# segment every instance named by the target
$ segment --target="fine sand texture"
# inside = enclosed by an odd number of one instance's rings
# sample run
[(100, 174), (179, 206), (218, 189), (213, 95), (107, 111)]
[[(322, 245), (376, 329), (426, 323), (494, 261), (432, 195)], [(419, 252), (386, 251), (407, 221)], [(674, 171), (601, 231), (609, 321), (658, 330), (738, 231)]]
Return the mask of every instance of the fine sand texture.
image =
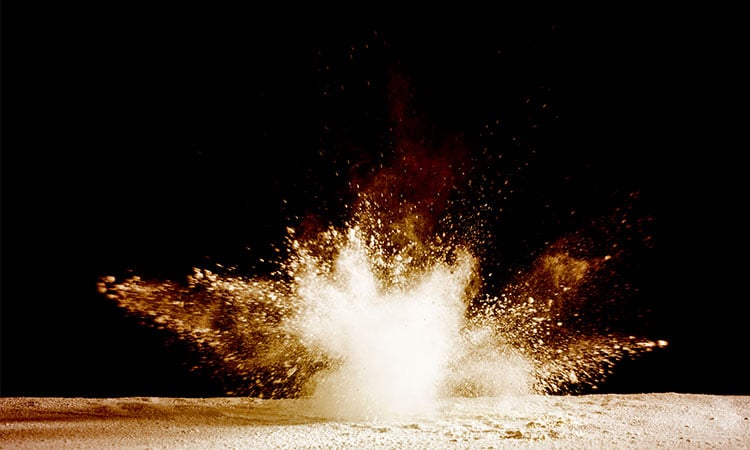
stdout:
[(112, 398), (50, 398), (10, 397), (0, 398), (0, 448), (7, 449), (211, 449), (381, 448), (398, 449), (474, 448), (480, 449), (525, 448), (615, 448), (654, 449), (698, 448), (741, 449), (750, 448), (750, 396), (728, 396), (664, 393), (647, 394), (449, 398), (440, 400), (432, 411), (423, 414), (389, 418), (345, 419), (321, 415), (311, 400), (270, 400), (234, 397), (218, 398), (164, 398), (142, 397)]

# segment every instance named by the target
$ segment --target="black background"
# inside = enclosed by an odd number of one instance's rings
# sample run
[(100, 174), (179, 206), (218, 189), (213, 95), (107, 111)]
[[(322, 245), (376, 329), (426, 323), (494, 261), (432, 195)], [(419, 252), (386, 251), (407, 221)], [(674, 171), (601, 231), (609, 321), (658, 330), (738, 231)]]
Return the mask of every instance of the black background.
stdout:
[[(310, 212), (336, 214), (345, 180), (332, 174), (346, 167), (345, 160), (379, 152), (386, 143), (388, 111), (387, 71), (395, 68), (409, 78), (419, 111), (434, 128), (463, 136), (468, 147), (489, 144), (492, 151), (514, 155), (532, 148), (535, 154), (517, 183), (495, 243), (504, 260), (521, 267), (548, 242), (614, 207), (628, 192), (639, 192), (638, 212), (654, 219), (654, 247), (634, 263), (642, 302), (651, 309), (646, 330), (670, 342), (669, 348), (621, 365), (602, 391), (664, 391), (750, 394), (745, 378), (747, 293), (741, 288), (743, 252), (740, 181), (733, 130), (741, 121), (733, 109), (737, 77), (726, 57), (732, 36), (708, 18), (698, 22), (636, 6), (607, 10), (570, 10), (544, 5), (442, 13), (387, 10), (356, 13), (271, 10), (106, 3), (82, 6), (60, 5), (26, 14), (11, 10), (3, 13), (2, 236), (2, 337), (1, 395), (220, 395), (221, 387), (183, 367), (191, 355), (179, 347), (167, 347), (162, 335), (127, 318), (95, 292), (98, 277), (132, 271), (158, 277), (183, 278), (193, 266), (234, 265), (251, 273), (281, 240), (285, 226)], [(504, 125), (491, 140), (478, 134), (498, 117)], [(357, 84), (366, 79), (377, 81), (369, 90)]]

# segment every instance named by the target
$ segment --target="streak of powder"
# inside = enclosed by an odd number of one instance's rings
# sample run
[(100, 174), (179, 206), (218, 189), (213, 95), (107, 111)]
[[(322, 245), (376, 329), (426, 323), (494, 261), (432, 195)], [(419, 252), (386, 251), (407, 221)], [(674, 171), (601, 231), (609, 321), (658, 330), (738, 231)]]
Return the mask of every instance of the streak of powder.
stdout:
[(319, 274), (320, 263), (308, 264), (305, 271), (296, 270), (298, 293), (304, 302), (294, 323), (302, 343), (314, 353), (321, 352), (336, 361), (334, 366), (317, 374), (313, 381), (315, 405), (323, 414), (346, 418), (390, 416), (430, 411), (440, 394), (444, 394), (450, 363), (457, 358), (472, 283), (476, 277), (474, 258), (462, 246), (436, 245), (433, 240), (438, 221), (449, 202), (450, 192), (456, 186), (466, 151), (456, 144), (431, 147), (426, 144), (420, 120), (407, 112), (408, 82), (393, 72), (390, 82), (394, 147), (391, 166), (383, 166), (369, 179), (358, 180), (353, 174), (352, 186), (360, 187), (354, 207), (354, 222), (342, 244), (330, 273)]

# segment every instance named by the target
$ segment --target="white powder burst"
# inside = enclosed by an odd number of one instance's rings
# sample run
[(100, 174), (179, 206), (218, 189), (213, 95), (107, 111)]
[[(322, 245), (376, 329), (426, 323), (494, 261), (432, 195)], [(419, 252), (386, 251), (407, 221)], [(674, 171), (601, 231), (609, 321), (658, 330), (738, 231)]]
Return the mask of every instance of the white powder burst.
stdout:
[(198, 368), (209, 369), (227, 384), (227, 393), (266, 397), (308, 397), (309, 415), (347, 420), (388, 418), (432, 413), (441, 398), (521, 395), (567, 391), (569, 386), (594, 385), (607, 377), (617, 360), (664, 346), (664, 341), (653, 342), (632, 336), (602, 335), (574, 326), (581, 303), (576, 293), (591, 274), (607, 266), (601, 257), (590, 262), (565, 254), (565, 241), (552, 246), (527, 273), (523, 273), (497, 297), (482, 294), (476, 258), (462, 246), (437, 247), (413, 241), (407, 246), (393, 246), (387, 236), (353, 225), (344, 232), (332, 227), (314, 237), (299, 239), (289, 229), (289, 258), (280, 270), (265, 279), (222, 276), (198, 268), (185, 285), (169, 281), (150, 281), (135, 277), (118, 284), (112, 276), (103, 278), (98, 289), (127, 311), (194, 344), (204, 357)]
[(313, 272), (302, 275), (299, 280), (300, 308), (288, 324), (305, 347), (313, 353), (323, 354), (332, 359), (331, 367), (318, 373), (313, 381), (316, 404), (324, 414), (347, 418), (388, 416), (429, 411), (446, 385), (449, 366), (458, 353), (467, 303), (466, 286), (473, 273), (473, 260), (468, 253), (462, 252), (453, 264), (437, 263), (420, 272), (410, 273), (397, 283), (384, 284), (377, 278), (368, 249), (355, 229), (351, 229), (331, 273), (321, 274)]

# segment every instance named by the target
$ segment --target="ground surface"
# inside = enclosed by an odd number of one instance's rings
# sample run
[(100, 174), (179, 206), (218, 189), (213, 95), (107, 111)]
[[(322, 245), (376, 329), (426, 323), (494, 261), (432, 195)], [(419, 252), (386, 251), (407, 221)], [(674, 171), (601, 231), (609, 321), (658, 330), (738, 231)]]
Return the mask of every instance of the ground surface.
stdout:
[(707, 448), (735, 449), (750, 448), (750, 396), (724, 396), (663, 393), (649, 394), (563, 396), (538, 396), (507, 398), (443, 399), (433, 413), (409, 417), (368, 420), (335, 420), (316, 416), (315, 407), (305, 400), (265, 400), (245, 398), (44, 398), (14, 397), (0, 398), (0, 448), (68, 448), (91, 449), (118, 448), (181, 449), (194, 448), (409, 448)]

